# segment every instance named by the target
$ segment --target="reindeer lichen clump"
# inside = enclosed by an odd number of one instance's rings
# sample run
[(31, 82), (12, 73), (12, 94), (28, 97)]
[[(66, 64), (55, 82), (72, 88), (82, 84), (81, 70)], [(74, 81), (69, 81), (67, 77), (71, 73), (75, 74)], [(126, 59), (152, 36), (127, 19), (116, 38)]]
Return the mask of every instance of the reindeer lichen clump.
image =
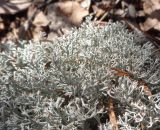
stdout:
[[(153, 48), (152, 44), (145, 39), (139, 32), (129, 32), (123, 24), (119, 23), (112, 23), (110, 22), (104, 27), (95, 26), (91, 23), (85, 23), (79, 29), (75, 29), (68, 35), (60, 38), (56, 41), (52, 42), (35, 42), (31, 41), (28, 43), (20, 41), (19, 44), (9, 43), (2, 45), (3, 50), (0, 54), (0, 125), (1, 129), (21, 129), (50, 130), (91, 130), (92, 126), (100, 130), (104, 129), (106, 130), (113, 129), (113, 125), (108, 118), (109, 113), (108, 100), (112, 97), (115, 110), (116, 116), (119, 129), (136, 130), (140, 129), (142, 124), (147, 127), (155, 127), (160, 120), (160, 96), (159, 92), (160, 84), (160, 66), (159, 58), (152, 55)], [(148, 89), (148, 94), (146, 91), (146, 86)]]

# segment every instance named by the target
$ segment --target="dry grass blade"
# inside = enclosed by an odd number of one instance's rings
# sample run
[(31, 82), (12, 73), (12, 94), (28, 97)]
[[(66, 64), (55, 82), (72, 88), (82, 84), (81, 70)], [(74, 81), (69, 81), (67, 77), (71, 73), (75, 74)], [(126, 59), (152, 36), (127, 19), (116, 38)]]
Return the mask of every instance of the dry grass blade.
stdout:
[[(110, 68), (115, 71), (116, 71), (116, 76), (123, 77), (121, 76), (126, 76), (132, 79), (133, 79), (134, 76), (130, 73), (126, 71), (122, 70), (118, 68)], [(138, 83), (142, 85), (144, 85), (144, 92), (149, 96), (153, 95), (152, 94), (150, 89), (146, 83), (142, 80), (138, 80)]]
[(114, 110), (113, 101), (111, 97), (109, 99), (108, 109), (109, 107), (109, 116), (110, 122), (113, 126), (113, 129), (115, 130), (119, 130), (118, 127), (116, 116)]
[(116, 71), (116, 76), (126, 76), (131, 77), (131, 73), (130, 75), (129, 73), (118, 68), (110, 68), (115, 71)]

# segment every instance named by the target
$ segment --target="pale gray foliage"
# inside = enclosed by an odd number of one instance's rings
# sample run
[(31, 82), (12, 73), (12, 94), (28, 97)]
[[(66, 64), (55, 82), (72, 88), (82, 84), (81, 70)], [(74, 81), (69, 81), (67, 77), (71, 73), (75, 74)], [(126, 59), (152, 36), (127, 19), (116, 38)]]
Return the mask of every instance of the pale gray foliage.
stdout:
[[(6, 43), (3, 47), (4, 51), (0, 53), (0, 122), (1, 129), (13, 130), (72, 130), (91, 130), (91, 124), (99, 130), (105, 130), (112, 129), (112, 127), (108, 121), (100, 126), (100, 115), (108, 112), (105, 106), (99, 104), (103, 100), (107, 102), (109, 96), (113, 97), (117, 102), (119, 108), (124, 107), (123, 112), (118, 114), (120, 129), (139, 129), (140, 125), (139, 123), (142, 122), (150, 127), (154, 124), (159, 121), (160, 105), (160, 99), (159, 92), (160, 66), (159, 59), (152, 55), (153, 47), (139, 32), (129, 32), (122, 23), (109, 23), (104, 27), (95, 26), (91, 23), (84, 23), (81, 28), (75, 29), (68, 35), (61, 38), (54, 42), (36, 42), (30, 41), (29, 43), (21, 42), (17, 45), (13, 43)], [(155, 92), (153, 96), (148, 99), (143, 90), (143, 84), (141, 86), (137, 83), (138, 79), (143, 79), (146, 83), (150, 85)], [(121, 77), (115, 76), (112, 68), (118, 68), (133, 74), (133, 79), (129, 79), (128, 77)]]

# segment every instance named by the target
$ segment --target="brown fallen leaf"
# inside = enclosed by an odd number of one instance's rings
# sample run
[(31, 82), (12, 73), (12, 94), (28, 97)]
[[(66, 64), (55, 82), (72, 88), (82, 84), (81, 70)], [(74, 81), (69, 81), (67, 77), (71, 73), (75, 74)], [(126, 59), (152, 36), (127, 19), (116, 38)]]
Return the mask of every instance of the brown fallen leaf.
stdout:
[(126, 13), (123, 9), (116, 9), (114, 13), (116, 15), (123, 17), (127, 14)]
[(137, 15), (136, 13), (137, 17), (145, 17), (145, 12), (142, 10), (137, 11)]
[(151, 31), (153, 32), (155, 30), (160, 31), (160, 0), (146, 0), (145, 2), (144, 0), (143, 7), (144, 13), (146, 14), (147, 18), (145, 21), (145, 22), (139, 24), (139, 25), (141, 29), (141, 30), (146, 31)]
[(80, 5), (82, 8), (89, 10), (89, 8), (91, 4), (91, 0), (81, 0)]
[(33, 20), (37, 14), (38, 12), (38, 10), (36, 6), (34, 5), (36, 4), (31, 4), (27, 11), (27, 17), (28, 21), (33, 21)]
[(160, 9), (160, 0), (145, 0), (143, 4), (143, 8), (145, 13), (147, 14), (151, 14), (153, 11), (158, 10)]
[(44, 27), (48, 25), (49, 25), (50, 22), (42, 11), (40, 11), (35, 17), (32, 23), (34, 25), (37, 27)]
[(79, 3), (75, 1), (68, 1), (64, 2), (59, 2), (57, 5), (59, 9), (60, 12), (68, 18), (70, 22), (74, 24), (79, 26), (81, 23), (84, 17), (88, 15), (89, 13), (89, 11), (81, 6), (80, 3)]
[(131, 18), (135, 18), (136, 16), (137, 11), (136, 10), (134, 5), (133, 4), (129, 4), (128, 7), (128, 13)]
[(31, 1), (29, 0), (7, 0), (9, 1), (4, 0), (0, 0), (0, 14), (14, 14), (18, 12), (26, 9), (31, 5)]
[(152, 18), (148, 17), (144, 23), (141, 23), (139, 24), (141, 29), (144, 31), (148, 31), (148, 30), (152, 29), (152, 28), (160, 31), (160, 21), (158, 19), (154, 18)]

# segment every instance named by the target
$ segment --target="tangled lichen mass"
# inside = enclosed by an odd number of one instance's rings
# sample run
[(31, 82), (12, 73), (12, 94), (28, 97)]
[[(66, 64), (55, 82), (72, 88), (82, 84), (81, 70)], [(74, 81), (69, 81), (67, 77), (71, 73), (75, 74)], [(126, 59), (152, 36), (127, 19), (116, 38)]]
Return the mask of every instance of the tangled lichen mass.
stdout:
[[(158, 115), (160, 113), (159, 92), (160, 66), (158, 57), (152, 55), (153, 47), (151, 43), (141, 34), (137, 31), (133, 32), (129, 32), (122, 23), (112, 23), (110, 22), (104, 27), (95, 26), (89, 22), (82, 25), (79, 29), (75, 29), (67, 35), (53, 42), (37, 42), (31, 41), (28, 43), (21, 40), (18, 45), (11, 43), (7, 43), (3, 46), (3, 50), (0, 54), (0, 129), (16, 129), (55, 130), (91, 130), (93, 124), (98, 130), (107, 129), (113, 129), (112, 124), (108, 119), (109, 109), (107, 105), (109, 98), (113, 99), (117, 121), (119, 129), (141, 130), (141, 124), (144, 124), (147, 128), (157, 124), (160, 119)], [(147, 95), (144, 90), (144, 85), (147, 84), (153, 94), (151, 95)], [(125, 74), (115, 74), (116, 70), (121, 70), (121, 72), (125, 72)], [(140, 79), (146, 84), (140, 84)]]

